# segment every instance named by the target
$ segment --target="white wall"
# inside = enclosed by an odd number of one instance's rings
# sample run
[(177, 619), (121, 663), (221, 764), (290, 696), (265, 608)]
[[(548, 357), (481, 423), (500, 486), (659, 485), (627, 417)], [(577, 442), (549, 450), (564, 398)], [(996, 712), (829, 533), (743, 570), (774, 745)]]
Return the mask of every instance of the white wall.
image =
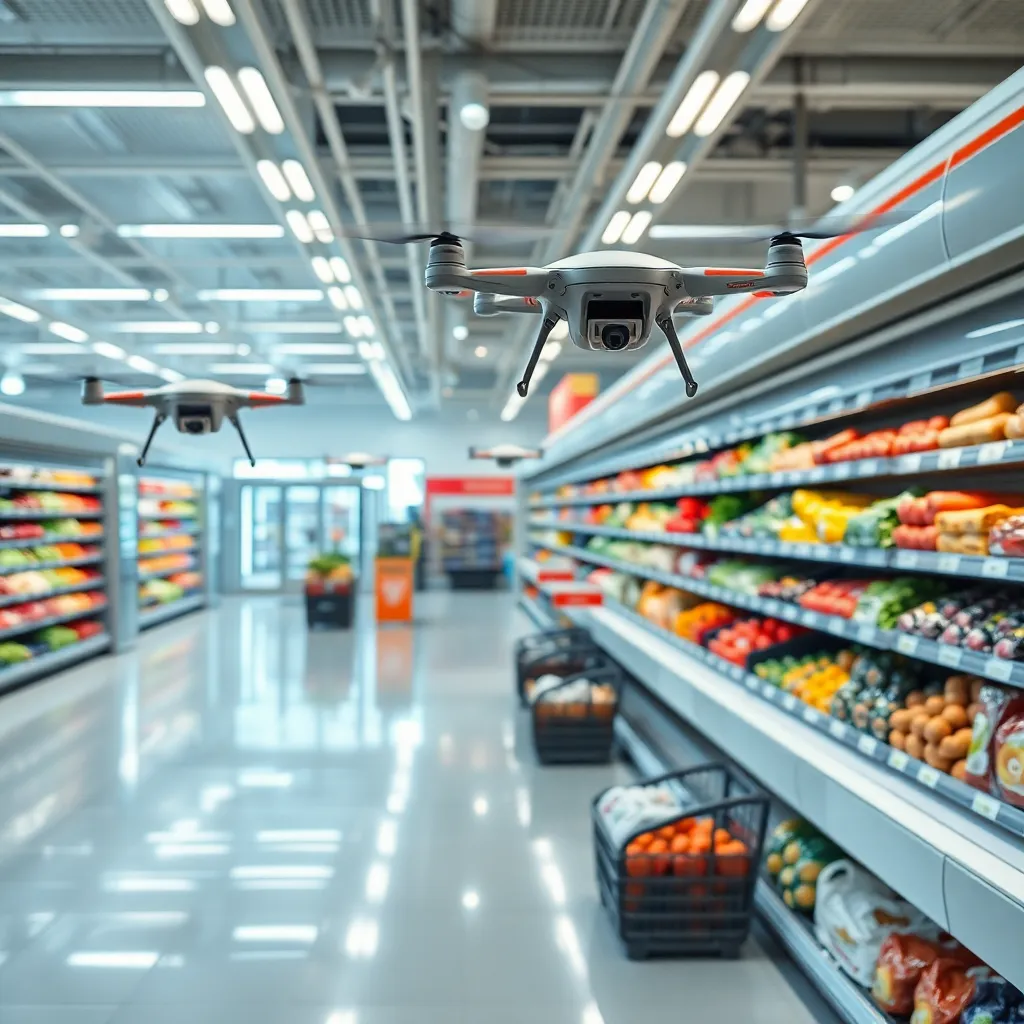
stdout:
[[(255, 457), (337, 457), (356, 450), (396, 457), (417, 457), (426, 460), (428, 476), (503, 474), (492, 463), (468, 459), (468, 447), (500, 443), (537, 444), (546, 433), (546, 398), (538, 395), (511, 424), (500, 421), (498, 408), (475, 407), (478, 419), (469, 419), (470, 406), (449, 403), (441, 413), (424, 414), (409, 422), (400, 422), (384, 409), (362, 407), (334, 409), (323, 403), (304, 407), (242, 411), (240, 416)], [(171, 451), (184, 458), (194, 455), (198, 462), (215, 462), (221, 471), (229, 475), (233, 459), (245, 457), (235, 431), (227, 423), (218, 434), (199, 438), (184, 437), (165, 422), (153, 451)], [(152, 420), (151, 411), (109, 407), (89, 408), (62, 409), (63, 414), (121, 432), (141, 446)]]

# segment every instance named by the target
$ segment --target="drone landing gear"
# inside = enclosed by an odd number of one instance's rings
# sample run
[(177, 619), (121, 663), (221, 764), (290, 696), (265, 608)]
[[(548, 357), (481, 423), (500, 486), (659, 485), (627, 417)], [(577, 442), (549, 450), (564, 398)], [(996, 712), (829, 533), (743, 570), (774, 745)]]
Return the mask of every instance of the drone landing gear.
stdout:
[(247, 439), (237, 415), (230, 415), (229, 419), (239, 435), (242, 445), (252, 467), (255, 467), (256, 462), (248, 444)]
[(530, 383), (541, 353), (548, 339), (549, 335), (557, 323), (557, 318), (545, 317), (526, 368), (523, 378), (517, 385), (517, 392), (523, 399), (527, 396)]
[(698, 386), (690, 371), (670, 314), (657, 319), (657, 323), (667, 339), (685, 383), (685, 390), (688, 398), (693, 398), (697, 392)]
[(166, 415), (158, 412), (155, 416), (154, 420), (137, 461), (137, 464), (140, 468), (144, 466), (148, 451), (158, 429), (166, 419)]

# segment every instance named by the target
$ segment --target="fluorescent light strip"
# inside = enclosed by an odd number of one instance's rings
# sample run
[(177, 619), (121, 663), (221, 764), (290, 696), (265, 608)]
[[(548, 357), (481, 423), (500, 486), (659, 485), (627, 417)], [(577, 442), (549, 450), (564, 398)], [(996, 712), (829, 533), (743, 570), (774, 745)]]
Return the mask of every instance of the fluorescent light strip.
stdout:
[(83, 951), (71, 953), (67, 958), (67, 965), (75, 967), (138, 969), (146, 970), (153, 967), (159, 959), (159, 954), (155, 952), (131, 951), (108, 952), (102, 951)]
[(30, 294), (33, 298), (46, 301), (121, 301), (125, 302), (140, 301), (149, 301), (152, 296), (150, 290), (138, 288), (48, 288), (34, 291)]
[(1008, 330), (1024, 327), (1024, 319), (1013, 319), (970, 331), (964, 336), (969, 339), (973, 339), (983, 337)]
[(274, 199), (283, 203), (291, 198), (291, 192), (281, 170), (276, 163), (267, 159), (260, 159), (256, 163), (257, 170), (265, 186)]
[(766, 26), (770, 32), (782, 32), (791, 26), (807, 4), (808, 0), (778, 0), (778, 2), (767, 18)]
[[(368, 364), (372, 374), (393, 413), (399, 420), (406, 421), (412, 419), (412, 412), (407, 399), (390, 365), (384, 361), (375, 359)], [(378, 837), (378, 850), (381, 845), (381, 836)], [(385, 832), (382, 825), (381, 835)]]
[(241, 134), (251, 134), (255, 129), (255, 122), (230, 76), (224, 68), (215, 65), (205, 68), (204, 75), (206, 81), (222, 108), (233, 128)]
[(238, 79), (262, 128), (270, 134), (281, 134), (284, 129), (284, 122), (263, 75), (259, 70), (253, 67), (242, 67), (238, 73)]
[(358, 355), (365, 360), (385, 360), (385, 353), (383, 345), (379, 342), (360, 341), (357, 345)]
[(500, 415), (501, 420), (505, 422), (510, 422), (516, 417), (524, 404), (526, 400), (514, 392), (508, 400)]
[(41, 314), (34, 310), (22, 304), (1, 296), (0, 297), (0, 313), (26, 323), (35, 323), (41, 320)]
[(241, 355), (240, 348), (249, 346), (242, 346), (232, 343), (204, 342), (171, 342), (154, 345), (154, 353), (162, 355)]
[(66, 342), (32, 342), (17, 346), (19, 351), (24, 354), (40, 356), (45, 355), (73, 355), (80, 356), (83, 350), (80, 345)]
[(193, 0), (163, 0), (168, 11), (180, 24), (191, 27), (198, 23), (200, 14)]
[(642, 210), (634, 214), (623, 232), (621, 241), (627, 245), (634, 245), (640, 238), (646, 230), (652, 219), (652, 215), (650, 211)]
[(615, 213), (610, 220), (601, 238), (602, 243), (608, 245), (616, 244), (620, 239), (623, 232), (631, 220), (631, 215), (628, 211), (622, 210)]
[(734, 17), (731, 25), (732, 29), (738, 33), (743, 34), (751, 31), (759, 25), (773, 0), (747, 0)]
[(347, 311), (349, 308), (349, 304), (341, 287), (335, 285), (328, 288), (327, 293), (328, 299), (335, 308), (341, 311)]
[(304, 356), (349, 356), (355, 352), (355, 346), (349, 343), (285, 343), (275, 346), (275, 352), (283, 355)]
[(267, 925), (263, 926), (240, 926), (235, 928), (232, 934), (235, 941), (240, 942), (293, 942), (307, 944), (315, 942), (319, 932), (317, 926), (289, 925)]
[(235, 24), (235, 16), (227, 0), (202, 0), (203, 7), (208, 17), (216, 24), (221, 27), (229, 27)]
[(350, 306), (354, 309), (359, 310), (363, 309), (364, 305), (362, 296), (358, 289), (353, 285), (350, 284), (345, 286), (344, 290), (345, 296)]
[(299, 242), (304, 244), (308, 244), (313, 241), (314, 233), (305, 216), (298, 209), (291, 209), (286, 212), (286, 220), (288, 225)]
[(127, 358), (127, 364), (137, 371), (147, 374), (157, 375), (160, 369), (156, 364), (142, 356), (138, 355), (132, 355)]
[(313, 210), (308, 213), (307, 218), (309, 226), (319, 241), (326, 244), (332, 242), (334, 237), (328, 219), (322, 210)]
[(140, 321), (136, 322), (119, 322), (108, 325), (110, 330), (117, 333), (162, 334), (198, 334), (203, 332), (203, 324), (195, 321)]
[(312, 202), (315, 198), (315, 192), (302, 164), (298, 160), (289, 159), (282, 162), (282, 171), (297, 199), (303, 202)]
[(366, 373), (366, 366), (361, 363), (312, 363), (303, 365), (302, 371), (315, 375), (362, 375)]
[(326, 284), (334, 283), (334, 276), (327, 258), (320, 256), (316, 256), (311, 258), (311, 265), (314, 273), (320, 281)]
[(351, 280), (351, 274), (350, 269), (347, 263), (343, 258), (335, 256), (330, 258), (329, 263), (333, 274), (336, 280), (342, 284), (348, 284)]
[(206, 97), (202, 92), (191, 90), (55, 90), (18, 90), (0, 91), (0, 107), (71, 108), (200, 108), (206, 105)]
[(661, 173), (651, 188), (648, 197), (649, 201), (654, 204), (660, 204), (667, 200), (681, 179), (687, 168), (686, 162), (675, 161), (668, 164)]
[(746, 71), (738, 70), (729, 74), (723, 81), (694, 126), (694, 133), (700, 137), (710, 136), (723, 122), (749, 84), (750, 76)]
[(314, 302), (323, 301), (324, 293), (318, 289), (256, 288), (203, 289), (197, 292), (197, 298), (201, 301), (278, 302), (276, 301)]
[(118, 360), (122, 360), (126, 358), (127, 352), (121, 347), (105, 341), (93, 343), (92, 348), (93, 352), (103, 357)]
[(118, 225), (117, 230), (118, 236), (124, 238), (175, 239), (278, 239), (284, 237), (284, 229), (278, 224), (218, 224), (183, 223), (179, 224), (162, 224)]
[(662, 164), (656, 161), (650, 161), (642, 166), (626, 195), (627, 201), (633, 204), (643, 201), (647, 196), (650, 189), (662, 171)]
[(71, 342), (84, 342), (88, 340), (89, 336), (84, 330), (67, 323), (59, 321), (49, 323), (48, 328), (50, 332)]
[(0, 227), (0, 238), (44, 238), (49, 236), (50, 230), (48, 226), (44, 224), (22, 223), (2, 223)]
[(267, 333), (280, 334), (342, 334), (342, 325), (335, 321), (287, 321), (285, 322), (243, 322), (236, 325), (238, 330), (253, 334)]
[(676, 110), (666, 130), (668, 136), (674, 138), (681, 137), (688, 132), (719, 82), (719, 74), (712, 70), (705, 70), (698, 75)]
[(209, 367), (211, 372), (222, 375), (236, 375), (247, 376), (254, 375), (265, 376), (274, 374), (276, 368), (268, 363), (215, 363)]
[(70, 223), (62, 225), (59, 230), (61, 237), (68, 238), (75, 238), (79, 236), (80, 232), (80, 225)]

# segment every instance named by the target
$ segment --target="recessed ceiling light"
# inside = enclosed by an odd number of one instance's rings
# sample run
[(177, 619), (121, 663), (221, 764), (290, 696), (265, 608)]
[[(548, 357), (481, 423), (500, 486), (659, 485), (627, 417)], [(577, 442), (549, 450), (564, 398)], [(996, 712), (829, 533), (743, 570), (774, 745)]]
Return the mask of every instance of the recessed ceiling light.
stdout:
[(467, 326), (462, 324), (454, 326), (452, 333), (455, 340), (460, 341), (464, 341), (469, 336), (469, 330)]
[(13, 397), (19, 396), (23, 394), (25, 390), (25, 381), (19, 374), (8, 371), (0, 379), (0, 393), (6, 396)]
[(331, 284), (334, 280), (334, 275), (327, 258), (320, 256), (314, 256), (311, 260), (311, 265), (314, 272), (320, 281), (326, 284)]
[(215, 321), (208, 321), (203, 324), (203, 332), (209, 334), (214, 335), (220, 333), (221, 327), (219, 323)]
[(118, 225), (117, 230), (118, 236), (124, 238), (175, 239), (278, 239), (284, 237), (284, 229), (278, 224), (219, 224), (182, 223), (178, 224), (160, 224)]
[(0, 237), (7, 238), (43, 238), (48, 236), (50, 232), (48, 226), (44, 224), (22, 223), (2, 223), (0, 227)]
[(232, 78), (224, 68), (217, 66), (210, 66), (205, 69), (204, 77), (234, 129), (242, 134), (251, 134), (255, 129), (255, 122), (249, 110), (238, 91)]
[(92, 348), (93, 352), (104, 357), (117, 360), (123, 360), (127, 355), (126, 351), (121, 347), (105, 341), (93, 343)]
[(313, 210), (308, 213), (307, 218), (308, 223), (318, 241), (326, 244), (333, 241), (334, 236), (327, 217), (322, 210)]
[(253, 67), (242, 67), (238, 73), (238, 78), (263, 129), (271, 134), (281, 134), (284, 129), (284, 122), (263, 75), (259, 70)]
[(62, 237), (67, 238), (76, 238), (80, 233), (80, 229), (79, 225), (70, 223), (61, 225), (59, 230)]
[(81, 343), (87, 341), (89, 336), (84, 330), (64, 322), (58, 321), (49, 323), (48, 328), (50, 332), (69, 341)]
[(287, 389), (287, 382), (284, 378), (276, 377), (267, 379), (265, 386), (266, 391), (271, 394), (284, 394)]
[(153, 301), (160, 303), (167, 301), (169, 299), (170, 295), (169, 291), (164, 288), (158, 288), (153, 291), (152, 295)]
[(342, 284), (348, 284), (351, 280), (351, 274), (350, 269), (347, 263), (343, 258), (335, 256), (330, 258), (330, 266), (336, 280)]
[(308, 221), (301, 211), (294, 209), (289, 209), (285, 215), (288, 225), (299, 242), (307, 244), (313, 241), (314, 233)]
[(298, 160), (290, 159), (282, 162), (282, 170), (297, 199), (304, 202), (312, 202), (315, 198), (315, 192), (302, 164)]
[(840, 184), (831, 189), (831, 197), (837, 204), (848, 200), (854, 195), (855, 191), (854, 186), (847, 184)]
[(197, 298), (202, 301), (271, 302), (293, 301), (298, 302), (316, 302), (324, 300), (324, 293), (318, 289), (256, 288), (226, 288), (224, 289), (205, 289), (197, 292)]
[(229, 4), (228, 0), (202, 0), (203, 6), (208, 17), (217, 25), (223, 27), (229, 27), (235, 24), (235, 16)]
[(188, 26), (193, 26), (198, 23), (200, 15), (198, 10), (193, 0), (164, 0), (165, 6), (170, 14), (181, 24)]
[(463, 105), (459, 111), (459, 118), (464, 127), (471, 131), (482, 131), (489, 123), (489, 110), (485, 104), (477, 102), (470, 102)]
[(273, 198), (281, 202), (287, 201), (291, 196), (291, 192), (281, 170), (276, 163), (268, 159), (262, 159), (257, 161), (256, 167), (261, 179)]
[(206, 98), (201, 91), (176, 89), (160, 90), (54, 90), (22, 90), (0, 91), (0, 106), (15, 106), (45, 108), (198, 108), (205, 106)]
[(147, 301), (153, 296), (149, 290), (137, 288), (47, 288), (36, 290), (31, 293), (34, 298), (46, 301), (116, 301), (120, 302)]
[(353, 285), (350, 284), (345, 286), (344, 292), (349, 304), (352, 308), (358, 310), (362, 309), (364, 304), (362, 296), (358, 289)]
[(341, 287), (335, 285), (328, 288), (327, 293), (329, 300), (335, 308), (341, 311), (345, 311), (349, 309), (349, 304)]
[(137, 321), (135, 322), (119, 322), (108, 325), (108, 329), (118, 333), (183, 334), (194, 334), (201, 333), (203, 328), (201, 323), (193, 321)]
[(474, 353), (477, 358), (482, 358), (486, 357), (488, 351), (486, 346), (482, 345), (479, 345), (475, 348)]
[(41, 318), (41, 314), (34, 310), (22, 304), (0, 296), (0, 313), (27, 323), (33, 323), (38, 322)]

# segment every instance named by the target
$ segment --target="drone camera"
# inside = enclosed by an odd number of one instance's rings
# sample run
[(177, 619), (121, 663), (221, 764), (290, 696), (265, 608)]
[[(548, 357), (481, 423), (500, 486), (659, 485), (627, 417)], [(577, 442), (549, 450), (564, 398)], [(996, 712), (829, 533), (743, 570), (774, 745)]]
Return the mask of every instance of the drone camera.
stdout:
[(641, 299), (592, 299), (586, 303), (587, 336), (592, 349), (614, 352), (623, 351), (636, 345), (644, 336), (645, 307)]
[(177, 429), (181, 432), (193, 435), (201, 435), (213, 433), (213, 419), (211, 406), (205, 405), (190, 405), (188, 406), (180, 406), (176, 411), (175, 417)]

